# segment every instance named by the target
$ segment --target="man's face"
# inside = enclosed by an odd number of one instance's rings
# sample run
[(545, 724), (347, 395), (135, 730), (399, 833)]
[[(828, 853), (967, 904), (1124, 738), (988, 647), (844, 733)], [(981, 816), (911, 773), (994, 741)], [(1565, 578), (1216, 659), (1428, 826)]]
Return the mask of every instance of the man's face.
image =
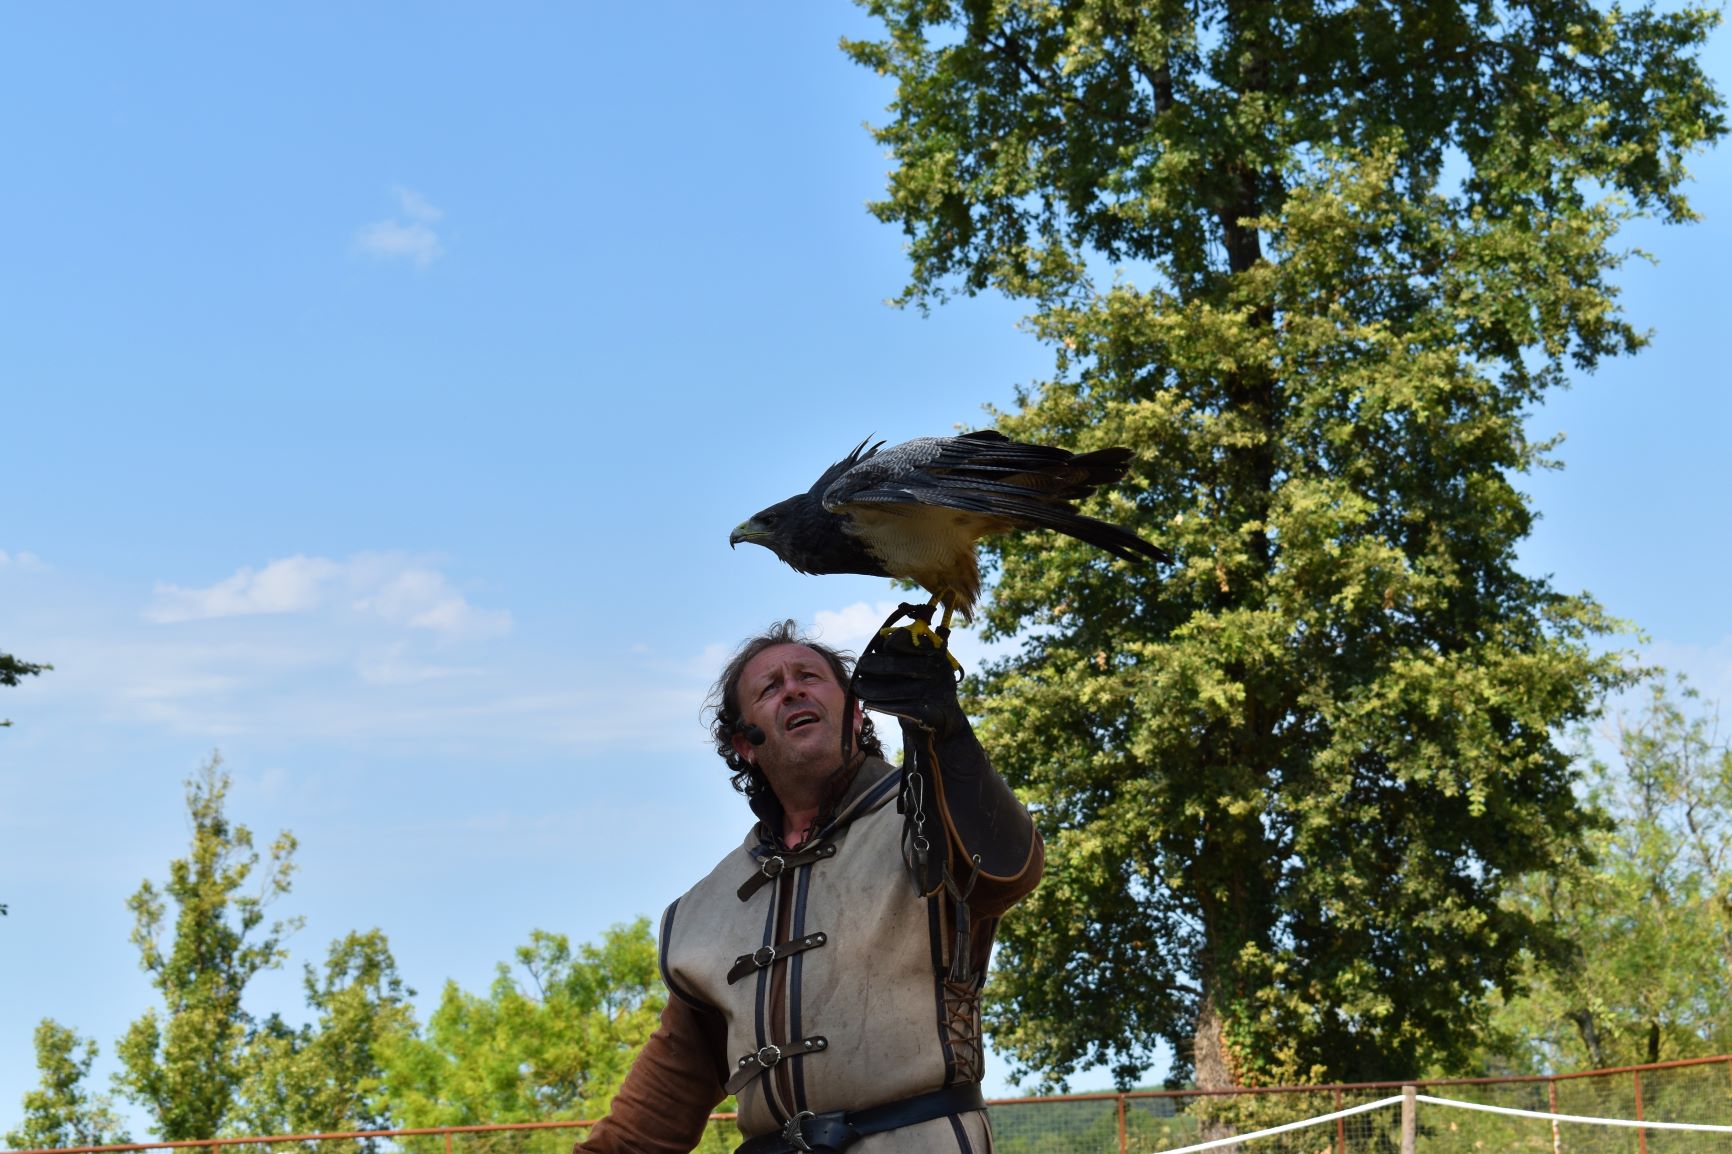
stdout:
[(804, 645), (782, 644), (765, 649), (746, 663), (737, 685), (742, 722), (759, 726), (766, 736), (763, 744), (755, 747), (740, 734), (732, 739), (737, 754), (761, 767), (783, 805), (792, 808), (818, 803), (816, 794), (840, 761), (840, 744), (847, 694), (822, 655)]

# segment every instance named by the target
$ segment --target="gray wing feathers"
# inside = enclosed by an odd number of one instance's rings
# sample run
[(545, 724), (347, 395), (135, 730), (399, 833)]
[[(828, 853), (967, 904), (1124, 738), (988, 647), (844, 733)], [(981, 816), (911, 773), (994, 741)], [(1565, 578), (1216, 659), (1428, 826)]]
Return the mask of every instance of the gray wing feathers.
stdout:
[(865, 457), (851, 456), (858, 461), (829, 480), (821, 495), (824, 509), (835, 513), (850, 505), (870, 505), (882, 508), (914, 504), (947, 508), (977, 514), (1001, 523), (1004, 528), (1016, 526), (1048, 528), (1080, 539), (1120, 557), (1165, 556), (1160, 550), (1122, 528), (1078, 514), (1068, 503), (1122, 477), (1132, 456), (1128, 449), (1108, 449), (1079, 455), (1054, 447), (1018, 443), (989, 430), (953, 438), (919, 438)]

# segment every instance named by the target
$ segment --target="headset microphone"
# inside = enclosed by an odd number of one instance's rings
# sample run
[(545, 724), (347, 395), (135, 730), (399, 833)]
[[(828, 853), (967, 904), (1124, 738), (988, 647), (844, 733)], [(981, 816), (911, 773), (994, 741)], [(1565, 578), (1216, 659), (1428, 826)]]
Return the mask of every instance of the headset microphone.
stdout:
[(753, 746), (760, 746), (764, 744), (767, 738), (763, 729), (757, 725), (748, 723), (735, 726), (737, 731)]

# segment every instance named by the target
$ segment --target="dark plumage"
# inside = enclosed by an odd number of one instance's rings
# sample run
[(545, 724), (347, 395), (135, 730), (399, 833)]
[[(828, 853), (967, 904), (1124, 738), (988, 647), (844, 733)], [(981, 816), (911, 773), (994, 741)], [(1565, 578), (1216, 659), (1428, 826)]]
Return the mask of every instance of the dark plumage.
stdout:
[(1046, 528), (1077, 538), (1127, 560), (1168, 560), (1168, 553), (1123, 528), (1078, 514), (1071, 503), (1123, 477), (1132, 455), (1127, 448), (1109, 448), (1077, 455), (1060, 448), (1015, 442), (995, 431), (985, 430), (947, 438), (919, 438), (881, 451), (882, 441), (868, 448), (866, 441), (823, 473), (811, 489), (761, 511), (732, 531), (730, 545), (749, 542), (766, 546), (791, 567), (806, 574), (852, 573), (912, 579), (966, 619), (981, 591), (975, 543), (988, 534), (1021, 528)]

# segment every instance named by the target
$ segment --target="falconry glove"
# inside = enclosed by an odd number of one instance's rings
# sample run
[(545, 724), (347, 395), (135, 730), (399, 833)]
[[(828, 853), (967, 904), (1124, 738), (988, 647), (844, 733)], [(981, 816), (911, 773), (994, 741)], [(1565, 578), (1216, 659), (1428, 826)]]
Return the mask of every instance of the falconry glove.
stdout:
[(906, 728), (911, 725), (930, 732), (939, 739), (969, 726), (956, 696), (956, 671), (938, 634), (929, 632), (919, 636), (907, 628), (885, 630), (870, 644), (857, 663), (853, 683), (854, 692), (865, 707), (900, 718)]
[[(1003, 779), (992, 768), (957, 699), (956, 673), (947, 649), (935, 644), (937, 633), (914, 634), (904, 627), (879, 634), (855, 665), (854, 690), (863, 706), (901, 719), (905, 766), (916, 794), (913, 802), (926, 819), (926, 836), (940, 845), (932, 870), (949, 858), (954, 876), (968, 878), (978, 873), (996, 877), (1014, 877), (1027, 863), (1034, 835), (1028, 815)], [(923, 870), (916, 887), (927, 888), (936, 875)], [(950, 854), (941, 845), (948, 841)]]

